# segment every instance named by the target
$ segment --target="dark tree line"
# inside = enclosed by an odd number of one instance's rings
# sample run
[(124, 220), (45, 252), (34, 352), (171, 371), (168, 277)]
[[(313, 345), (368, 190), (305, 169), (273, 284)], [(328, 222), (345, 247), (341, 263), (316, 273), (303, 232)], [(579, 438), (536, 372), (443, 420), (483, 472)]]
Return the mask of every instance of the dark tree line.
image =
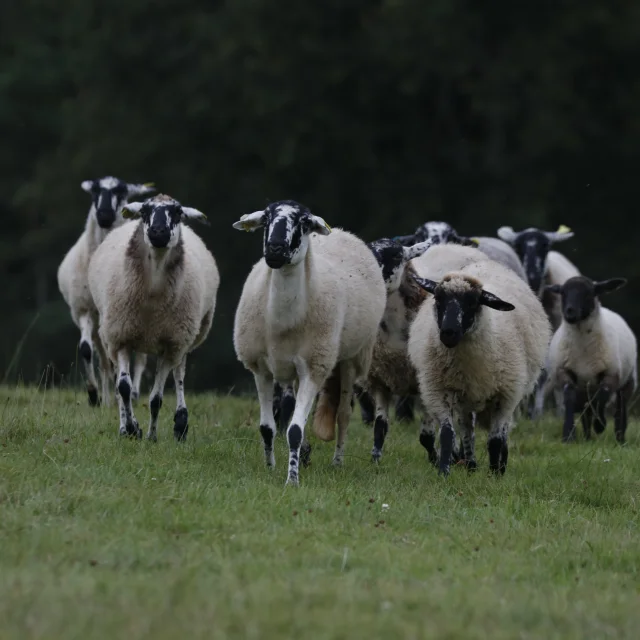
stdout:
[(187, 382), (193, 388), (245, 386), (250, 382), (235, 359), (231, 338), (233, 315), (243, 281), (260, 252), (260, 237), (239, 234), (230, 223), (274, 199), (299, 199), (331, 224), (354, 230), (367, 240), (408, 232), (427, 219), (446, 219), (464, 234), (494, 234), (498, 225), (556, 227), (563, 222), (574, 229), (577, 237), (561, 247), (586, 275), (596, 278), (622, 275), (631, 279), (627, 288), (606, 301), (640, 330), (640, 264), (636, 259), (636, 187), (640, 165), (640, 4), (631, 0), (479, 3), (468, 0), (326, 0), (314, 2), (231, 0), (225, 3), (193, 0), (112, 0), (98, 3), (75, 0), (6, 0), (0, 4), (0, 215), (1, 330), (0, 377), (37, 381), (48, 364), (56, 378), (73, 376), (77, 334), (55, 284), (57, 265), (82, 230), (89, 202), (79, 186), (84, 179), (113, 174), (130, 181), (155, 181), (160, 190), (208, 213), (212, 226), (200, 231), (217, 259), (223, 279), (211, 337), (190, 360)]

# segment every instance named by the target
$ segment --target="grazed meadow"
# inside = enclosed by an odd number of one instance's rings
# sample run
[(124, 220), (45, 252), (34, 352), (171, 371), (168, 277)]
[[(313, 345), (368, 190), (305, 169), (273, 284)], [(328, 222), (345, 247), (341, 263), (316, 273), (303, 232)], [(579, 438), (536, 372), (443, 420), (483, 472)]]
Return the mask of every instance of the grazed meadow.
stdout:
[[(611, 423), (604, 435), (593, 442), (561, 445), (559, 420), (549, 417), (539, 425), (522, 421), (512, 433), (509, 467), (503, 479), (488, 477), (484, 434), (478, 435), (479, 472), (472, 476), (458, 467), (446, 481), (427, 463), (414, 426), (393, 423), (380, 466), (370, 463), (371, 433), (353, 414), (344, 469), (331, 468), (332, 446), (313, 441), (312, 466), (302, 470), (300, 489), (285, 488), (286, 454), (283, 439), (278, 437), (274, 473), (264, 467), (255, 398), (187, 395), (192, 425), (186, 445), (175, 445), (172, 436), (172, 396), (167, 396), (161, 413), (158, 444), (119, 439), (116, 409), (89, 409), (83, 391), (0, 387), (0, 638), (263, 638), (272, 637), (355, 638), (636, 638), (640, 622), (639, 463), (640, 423), (630, 423), (626, 448), (616, 446)], [(144, 400), (135, 410), (142, 424), (148, 416)]]

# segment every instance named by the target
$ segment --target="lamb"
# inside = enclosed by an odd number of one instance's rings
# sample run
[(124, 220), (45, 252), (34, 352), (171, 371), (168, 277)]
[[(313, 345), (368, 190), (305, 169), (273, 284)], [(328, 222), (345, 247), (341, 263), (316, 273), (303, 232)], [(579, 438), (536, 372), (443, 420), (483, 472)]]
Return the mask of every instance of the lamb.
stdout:
[(437, 242), (434, 238), (405, 248), (398, 242), (386, 238), (368, 244), (382, 269), (387, 291), (386, 307), (380, 325), (367, 381), (368, 392), (373, 396), (375, 403), (374, 444), (371, 455), (374, 462), (378, 462), (382, 455), (382, 450), (389, 426), (388, 415), (390, 402), (393, 395), (412, 396), (418, 393), (417, 382), (414, 369), (408, 359), (407, 344), (409, 327), (418, 309), (426, 297), (426, 293), (414, 280), (415, 273), (411, 261), (421, 255)]
[[(455, 419), (461, 420), (464, 459), (469, 470), (477, 468), (475, 454), (474, 412), (481, 424), (490, 428), (488, 443), (490, 469), (496, 473), (505, 473), (508, 457), (508, 436), (515, 410), (522, 399), (532, 391), (543, 365), (550, 338), (550, 326), (540, 302), (527, 285), (510, 270), (491, 260), (482, 260), (446, 274), (439, 282), (426, 278), (416, 277), (417, 282), (431, 295), (420, 308), (410, 330), (408, 349), (411, 361), (416, 370), (422, 403), (441, 427), (439, 472), (448, 475), (455, 440)], [(420, 433), (420, 440), (433, 463), (438, 457), (435, 448), (435, 429), (432, 423)]]
[(142, 218), (126, 224), (112, 232), (96, 251), (89, 266), (89, 286), (99, 314), (99, 335), (110, 359), (118, 371), (117, 391), (120, 414), (120, 434), (141, 438), (142, 434), (134, 415), (131, 403), (130, 352), (136, 350), (157, 355), (157, 369), (149, 400), (150, 420), (147, 438), (156, 442), (158, 417), (167, 376), (172, 370), (176, 389), (177, 403), (174, 419), (174, 436), (179, 441), (185, 441), (188, 430), (188, 412), (184, 395), (184, 380), (187, 356), (206, 339), (212, 324), (220, 279), (214, 258), (198, 235), (182, 224), (185, 219), (205, 220), (204, 214), (165, 195), (158, 195), (141, 203), (131, 203), (122, 211), (125, 218)]
[(575, 411), (582, 412), (582, 422), (585, 439), (591, 439), (591, 424), (595, 414), (594, 431), (601, 434), (606, 426), (605, 407), (613, 393), (616, 405), (614, 421), (616, 439), (620, 444), (624, 444), (627, 425), (627, 403), (637, 387), (637, 342), (633, 332), (621, 316), (601, 305), (599, 298), (602, 294), (617, 290), (626, 284), (626, 279), (618, 278), (595, 282), (583, 276), (569, 278), (563, 285), (551, 285), (546, 288), (553, 295), (561, 296), (563, 317), (562, 324), (553, 337), (549, 351), (549, 378), (544, 390), (553, 389), (564, 393), (564, 419), (562, 440), (566, 443), (575, 439), (574, 417)]
[[(58, 283), (62, 296), (69, 307), (73, 321), (81, 332), (79, 351), (85, 365), (87, 391), (90, 405), (95, 406), (100, 404), (93, 362), (94, 349), (99, 354), (102, 403), (109, 405), (109, 385), (110, 369), (109, 362), (98, 335), (96, 310), (89, 291), (88, 278), (89, 262), (96, 249), (113, 229), (123, 224), (122, 209), (129, 198), (154, 192), (152, 183), (140, 184), (127, 183), (117, 178), (109, 176), (98, 179), (84, 181), (81, 185), (82, 189), (91, 195), (92, 203), (87, 218), (84, 232), (65, 256), (57, 272)], [(146, 364), (146, 355), (137, 353), (134, 387), (134, 398), (139, 394), (141, 377)]]
[(299, 203), (289, 200), (272, 203), (263, 210), (242, 216), (233, 226), (238, 230), (252, 231), (264, 227), (263, 258), (255, 264), (244, 285), (235, 316), (234, 343), (237, 357), (254, 376), (260, 405), (260, 426), (267, 467), (275, 467), (273, 444), (276, 428), (272, 410), (274, 381), (286, 383), (298, 382), (295, 410), (287, 430), (289, 450), (288, 484), (298, 485), (300, 454), (306, 464), (310, 448), (304, 437), (304, 428), (316, 395), (320, 393), (314, 416), (314, 431), (319, 438), (326, 441), (334, 440), (337, 418), (337, 440), (333, 463), (342, 465), (354, 382), (367, 376), (378, 329), (386, 301), (385, 285), (376, 260), (363, 241), (348, 232), (338, 229), (331, 231), (324, 220)]

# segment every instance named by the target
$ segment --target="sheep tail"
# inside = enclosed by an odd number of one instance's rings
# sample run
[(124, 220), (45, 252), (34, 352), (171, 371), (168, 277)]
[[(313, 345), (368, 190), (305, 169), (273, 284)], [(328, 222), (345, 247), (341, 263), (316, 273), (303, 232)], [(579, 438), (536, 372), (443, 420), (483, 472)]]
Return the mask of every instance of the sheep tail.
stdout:
[(313, 428), (315, 435), (323, 441), (331, 441), (335, 439), (336, 423), (338, 407), (340, 399), (341, 382), (339, 368), (337, 365), (334, 370), (325, 383), (319, 395), (314, 415)]

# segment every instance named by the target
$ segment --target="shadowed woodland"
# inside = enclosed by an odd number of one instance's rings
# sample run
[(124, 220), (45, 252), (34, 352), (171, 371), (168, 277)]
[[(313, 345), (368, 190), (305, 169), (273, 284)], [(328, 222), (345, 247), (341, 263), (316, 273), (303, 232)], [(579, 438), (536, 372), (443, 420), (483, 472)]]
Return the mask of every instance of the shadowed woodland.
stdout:
[(7, 381), (39, 382), (46, 368), (55, 381), (80, 379), (76, 368), (78, 333), (55, 283), (57, 266), (83, 229), (90, 203), (80, 181), (112, 174), (132, 182), (154, 181), (159, 190), (207, 213), (211, 226), (197, 228), (218, 261), (222, 281), (212, 333), (189, 360), (186, 382), (190, 389), (254, 388), (251, 378), (236, 360), (231, 337), (234, 312), (245, 276), (261, 254), (261, 235), (234, 232), (232, 222), (276, 199), (296, 199), (333, 225), (354, 231), (366, 240), (408, 233), (425, 220), (448, 220), (463, 235), (494, 235), (499, 225), (556, 229), (560, 223), (572, 227), (576, 236), (560, 248), (589, 278), (627, 277), (629, 285), (604, 303), (624, 315), (636, 333), (640, 330), (640, 262), (636, 258), (639, 221), (636, 210), (640, 149), (640, 4), (631, 0), (486, 4), (460, 0), (329, 0), (306, 3), (283, 1), (114, 0), (98, 3), (75, 0), (6, 0), (0, 4), (0, 211), (3, 232), (0, 236), (0, 330), (0, 376)]

